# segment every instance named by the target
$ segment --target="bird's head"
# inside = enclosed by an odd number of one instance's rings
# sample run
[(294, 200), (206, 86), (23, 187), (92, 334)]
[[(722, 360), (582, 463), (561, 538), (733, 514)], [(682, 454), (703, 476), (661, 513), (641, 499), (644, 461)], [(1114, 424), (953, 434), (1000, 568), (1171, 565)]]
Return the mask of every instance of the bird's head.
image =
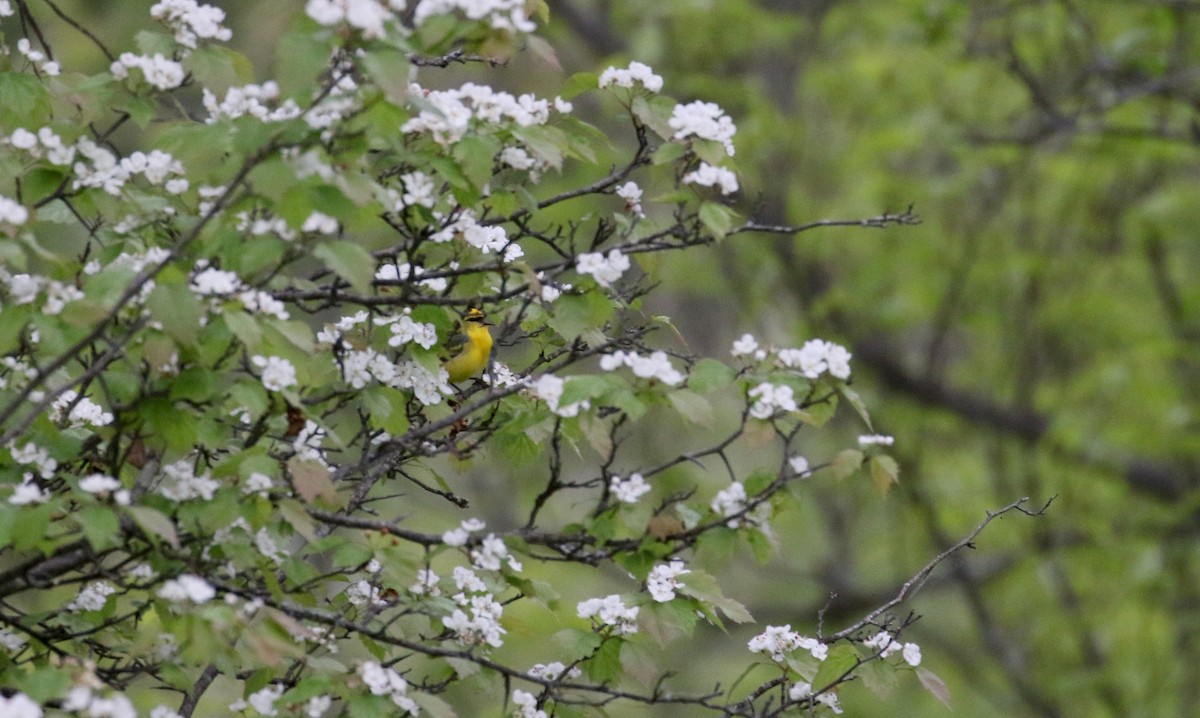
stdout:
[(493, 324), (481, 310), (477, 308), (470, 308), (464, 316), (464, 321), (468, 323), (483, 326), (493, 326)]

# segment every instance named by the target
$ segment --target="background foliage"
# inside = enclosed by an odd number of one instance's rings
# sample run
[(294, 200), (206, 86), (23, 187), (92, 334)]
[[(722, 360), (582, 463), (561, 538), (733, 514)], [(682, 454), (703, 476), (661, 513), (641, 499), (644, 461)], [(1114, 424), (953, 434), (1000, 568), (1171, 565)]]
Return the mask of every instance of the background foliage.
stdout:
[[(790, 538), (764, 568), (750, 561), (721, 562), (721, 585), (763, 624), (844, 625), (893, 596), (899, 583), (977, 524), (984, 511), (1030, 495), (1038, 505), (1056, 495), (1046, 518), (993, 523), (972, 553), (947, 560), (908, 607), (924, 617), (904, 634), (924, 646), (924, 663), (946, 680), (959, 715), (1190, 715), (1196, 712), (1195, 442), (1196, 328), (1194, 174), (1198, 12), (1186, 2), (898, 2), (694, 0), (655, 4), (564, 0), (553, 3), (545, 30), (562, 71), (533, 51), (514, 54), (506, 69), (457, 66), (437, 75), (439, 87), (471, 79), (553, 97), (567, 74), (640, 60), (654, 66), (675, 98), (716, 100), (738, 122), (739, 211), (763, 223), (798, 224), (825, 217), (866, 217), (915, 204), (921, 226), (732, 237), (713, 248), (650, 260), (666, 284), (647, 298), (647, 314), (668, 314), (680, 331), (674, 351), (725, 358), (731, 343), (748, 329), (763, 342), (787, 347), (819, 335), (844, 343), (854, 355), (854, 387), (869, 403), (877, 430), (895, 435), (902, 481), (883, 499), (865, 476), (840, 481), (821, 473), (805, 485), (805, 497), (775, 531)], [(326, 58), (294, 48), (270, 52), (287, 21), (274, 5), (230, 3), (228, 25), (260, 76), (298, 77)], [(447, 464), (474, 492), (491, 526), (519, 523), (512, 491), (536, 493), (518, 456), (507, 456), (501, 467)], [(759, 628), (697, 637), (710, 660), (678, 655), (683, 683), (702, 691), (745, 660), (729, 655)], [(71, 12), (115, 47), (130, 45), (139, 29), (116, 3), (82, 5)], [(930, 715), (945, 710), (914, 681), (897, 680), (886, 701), (892, 715)], [(849, 413), (797, 447), (807, 456), (832, 456), (862, 431)], [(679, 424), (632, 435), (625, 446), (652, 463), (673, 450), (666, 442), (698, 430)], [(102, 70), (94, 49), (60, 26), (63, 65)], [(881, 706), (874, 693), (852, 683), (839, 692), (848, 713), (869, 715)], [(579, 109), (607, 133), (621, 126), (619, 109), (582, 99)], [(752, 447), (730, 453), (738, 474), (749, 476), (770, 464)], [(546, 187), (579, 182), (570, 163)]]

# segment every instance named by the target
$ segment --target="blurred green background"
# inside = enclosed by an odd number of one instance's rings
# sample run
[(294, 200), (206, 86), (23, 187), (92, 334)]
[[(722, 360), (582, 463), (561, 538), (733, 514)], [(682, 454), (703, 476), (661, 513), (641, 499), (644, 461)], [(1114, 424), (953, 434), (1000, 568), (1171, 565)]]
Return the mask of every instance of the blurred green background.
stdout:
[[(893, 593), (905, 578), (994, 509), (1025, 495), (1038, 504), (1057, 497), (1043, 518), (1009, 517), (988, 527), (975, 551), (945, 564), (909, 607), (923, 617), (906, 635), (924, 646), (925, 664), (949, 683), (955, 716), (1199, 716), (1196, 434), (1200, 326), (1198, 152), (1200, 125), (1200, 4), (1176, 2), (1010, 1), (681, 0), (654, 3), (565, 0), (553, 4), (552, 37), (568, 72), (640, 59), (665, 77), (665, 93), (719, 102), (739, 125), (736, 161), (744, 179), (739, 210), (761, 221), (798, 224), (822, 218), (854, 219), (915, 206), (925, 223), (908, 228), (817, 230), (791, 238), (741, 236), (663, 267), (675, 279), (661, 305), (699, 354), (723, 354), (742, 331), (786, 345), (817, 335), (847, 344), (855, 354), (855, 381), (882, 432), (894, 434), (903, 474), (897, 491), (881, 499), (865, 477), (813, 479), (809, 513), (777, 531), (786, 538), (772, 566), (747, 565), (726, 590), (752, 606), (757, 619), (812, 631), (824, 605), (826, 629), (841, 627)], [(860, 685), (840, 692), (849, 715), (948, 715), (914, 680), (901, 680), (884, 706)], [(860, 432), (850, 421), (805, 445), (811, 459), (826, 459)]]
[[(1038, 505), (1057, 497), (1043, 518), (1009, 517), (990, 526), (972, 551), (944, 564), (908, 608), (923, 616), (905, 635), (923, 646), (924, 664), (945, 679), (954, 698), (949, 712), (911, 680), (898, 680), (885, 704), (857, 683), (840, 691), (848, 715), (1200, 716), (1200, 556), (1196, 548), (1200, 313), (1198, 165), (1200, 90), (1200, 4), (1173, 0), (934, 1), (764, 0), (553, 0), (548, 36), (561, 67), (526, 52), (499, 72), (475, 66), (420, 78), (431, 86), (471, 79), (552, 96), (567, 75), (639, 59), (666, 78), (666, 94), (718, 102), (736, 120), (741, 213), (768, 224), (864, 218), (913, 206), (925, 221), (914, 228), (816, 230), (795, 237), (739, 235), (714, 248), (662, 260), (665, 283), (652, 308), (671, 316), (696, 354), (727, 357), (731, 341), (749, 330), (762, 341), (793, 346), (814, 335), (846, 344), (854, 353), (855, 385), (872, 408), (878, 430), (895, 435), (902, 482), (888, 497), (878, 496), (867, 477), (812, 479), (806, 511), (776, 526), (780, 548), (769, 566), (745, 560), (721, 572), (726, 593), (748, 604), (761, 625), (702, 637), (712, 651), (678, 656), (684, 681), (705, 689), (747, 660), (743, 642), (766, 623), (787, 623), (811, 635), (822, 607), (827, 632), (838, 629), (890, 597), (907, 577), (996, 508), (1025, 495)], [(272, 40), (303, 3), (224, 2), (236, 47), (250, 56), (263, 80), (279, 71)], [(130, 15), (130, 3), (60, 3), (113, 48), (127, 47), (149, 18)], [(853, 443), (861, 427), (847, 418), (803, 445), (814, 463)], [(71, 70), (104, 66), (93, 46), (64, 31), (55, 46)], [(584, 99), (576, 107), (603, 127), (615, 109)], [(752, 471), (757, 459), (748, 451), (739, 470)]]

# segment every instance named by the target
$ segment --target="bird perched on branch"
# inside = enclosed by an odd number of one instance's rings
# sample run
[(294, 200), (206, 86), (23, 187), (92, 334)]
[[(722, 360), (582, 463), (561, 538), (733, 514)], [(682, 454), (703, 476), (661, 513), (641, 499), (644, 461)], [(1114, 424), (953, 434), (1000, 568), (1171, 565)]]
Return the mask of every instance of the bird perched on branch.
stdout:
[(445, 344), (445, 349), (456, 353), (443, 364), (449, 375), (449, 382), (456, 383), (465, 380), (482, 371), (487, 365), (493, 343), (489, 327), (493, 325), (479, 308), (470, 308), (463, 318), (459, 331), (452, 335)]

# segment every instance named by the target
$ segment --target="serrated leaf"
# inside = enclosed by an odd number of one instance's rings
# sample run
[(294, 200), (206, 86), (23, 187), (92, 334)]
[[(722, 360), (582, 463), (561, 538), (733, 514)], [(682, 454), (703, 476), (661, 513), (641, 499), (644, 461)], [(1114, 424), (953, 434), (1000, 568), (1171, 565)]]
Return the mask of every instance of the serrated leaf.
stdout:
[(710, 402), (705, 398), (693, 392), (686, 390), (676, 390), (668, 394), (668, 399), (677, 412), (688, 421), (701, 426), (711, 427), (713, 418), (713, 410)]
[(687, 386), (695, 391), (703, 393), (723, 388), (731, 384), (734, 377), (734, 370), (722, 362), (708, 357), (697, 362), (691, 369), (688, 376)]
[(591, 72), (583, 72), (574, 74), (563, 83), (558, 92), (558, 96), (564, 99), (570, 99), (583, 92), (598, 89), (599, 76), (595, 73)]
[(313, 255), (319, 259), (331, 270), (347, 281), (357, 292), (365, 293), (369, 291), (374, 277), (375, 269), (375, 262), (371, 255), (359, 245), (346, 241), (329, 241), (321, 244), (314, 248)]
[(948, 687), (942, 679), (931, 671), (922, 667), (917, 667), (916, 672), (917, 676), (921, 684), (937, 699), (949, 709), (951, 696)]
[(566, 628), (556, 632), (550, 640), (560, 651), (564, 661), (575, 661), (590, 655), (601, 644), (601, 638), (593, 632), (575, 628)]
[(734, 215), (731, 210), (718, 202), (706, 201), (701, 204), (699, 211), (699, 217), (701, 221), (713, 236), (718, 239), (724, 238), (732, 228)]
[(0, 74), (0, 126), (10, 130), (20, 127), (35, 128), (45, 126), (49, 120), (51, 109), (49, 97), (43, 85), (32, 75), (5, 72)]
[(839, 387), (839, 391), (851, 405), (862, 419), (869, 431), (874, 431), (870, 417), (867, 408), (860, 395), (848, 386), (843, 385)]
[(175, 525), (170, 518), (158, 510), (144, 506), (130, 506), (127, 510), (136, 523), (153, 538), (156, 537), (164, 541), (172, 547), (178, 549), (180, 545)]
[(895, 459), (887, 455), (876, 455), (869, 459), (872, 480), (876, 488), (882, 495), (886, 495), (894, 484), (898, 484), (899, 467)]
[(331, 480), (331, 473), (328, 468), (315, 461), (292, 458), (287, 464), (293, 484), (298, 494), (307, 502), (311, 503), (318, 499), (330, 504), (337, 504), (337, 495)]
[(432, 718), (457, 718), (458, 714), (452, 707), (441, 698), (435, 695), (422, 691), (413, 691), (410, 695), (413, 701), (422, 709), (420, 715)]
[(410, 61), (403, 53), (389, 48), (376, 48), (361, 55), (361, 62), (374, 84), (382, 90), (387, 100), (394, 105), (403, 106), (407, 101), (409, 94)]
[(673, 136), (674, 132), (669, 123), (675, 106), (675, 100), (659, 95), (648, 98), (644, 96), (635, 97), (631, 106), (632, 113), (644, 124), (651, 129), (663, 139), (669, 139)]
[(678, 160), (684, 156), (687, 152), (687, 145), (682, 142), (666, 142), (658, 147), (651, 156), (652, 164), (656, 165), (669, 164)]
[(257, 320), (245, 312), (232, 310), (224, 312), (222, 316), (228, 328), (242, 343), (247, 349), (253, 351), (258, 349), (262, 339), (262, 330)]
[(599, 649), (593, 654), (591, 658), (584, 662), (583, 667), (588, 677), (599, 683), (607, 683), (617, 680), (623, 674), (623, 669), (620, 655), (623, 641), (611, 638), (603, 642)]
[(152, 317), (161, 323), (164, 331), (186, 347), (196, 345), (201, 313), (201, 308), (195, 296), (185, 284), (158, 284), (150, 294), (146, 302)]
[(561, 169), (564, 153), (568, 145), (568, 141), (566, 135), (556, 127), (535, 125), (527, 127), (518, 127), (513, 130), (513, 136), (524, 144), (538, 157), (555, 169)]
[(815, 690), (823, 690), (840, 679), (849, 671), (855, 668), (860, 661), (852, 646), (844, 643), (831, 647), (827, 657), (821, 664), (811, 683)]
[(846, 449), (838, 453), (832, 463), (832, 471), (835, 478), (839, 480), (843, 479), (851, 475), (861, 467), (864, 460), (864, 453), (856, 449)]

